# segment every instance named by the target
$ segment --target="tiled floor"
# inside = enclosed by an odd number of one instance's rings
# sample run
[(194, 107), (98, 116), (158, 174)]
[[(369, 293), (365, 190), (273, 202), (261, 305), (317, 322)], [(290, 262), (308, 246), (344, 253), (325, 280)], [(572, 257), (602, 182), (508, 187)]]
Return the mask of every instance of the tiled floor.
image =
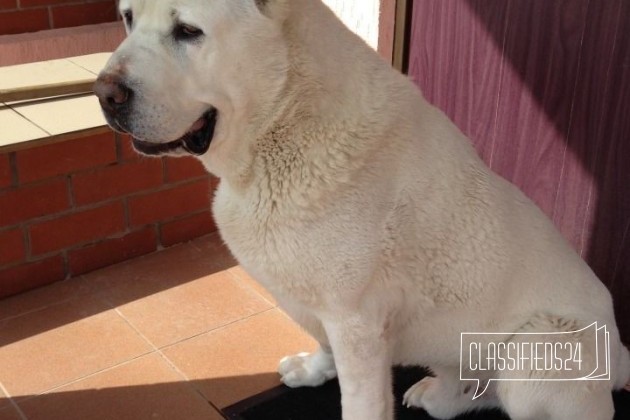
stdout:
[(218, 410), (280, 383), (275, 370), (280, 358), (287, 354), (314, 349), (315, 343), (276, 307), (272, 297), (237, 266), (215, 234), (186, 244), (0, 302), (0, 420), (26, 419), (61, 420), (222, 419)]

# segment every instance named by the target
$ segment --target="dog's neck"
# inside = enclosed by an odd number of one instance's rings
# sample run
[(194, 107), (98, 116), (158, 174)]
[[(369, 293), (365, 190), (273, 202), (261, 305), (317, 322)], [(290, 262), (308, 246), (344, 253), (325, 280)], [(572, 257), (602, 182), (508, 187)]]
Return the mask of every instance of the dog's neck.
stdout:
[[(263, 99), (265, 111), (257, 115), (249, 133), (253, 137), (242, 142), (238, 156), (242, 159), (247, 153), (251, 158), (251, 162), (237, 161), (239, 169), (231, 167), (228, 182), (235, 188), (245, 188), (259, 172), (255, 168), (257, 158), (260, 166), (261, 155), (275, 148), (282, 148), (282, 152), (267, 161), (277, 165), (279, 156), (295, 159), (286, 151), (295, 149), (301, 160), (291, 162), (292, 167), (311, 164), (316, 160), (316, 165), (336, 166), (336, 170), (327, 172), (336, 176), (338, 181), (348, 178), (368, 158), (368, 154), (379, 148), (401, 117), (391, 106), (392, 101), (411, 100), (400, 97), (400, 92), (413, 92), (415, 89), (400, 89), (400, 85), (408, 82), (403, 76), (399, 75), (366, 44), (343, 25), (326, 5), (318, 0), (291, 0), (283, 29), (287, 45), (288, 65), (284, 87), (273, 100)], [(272, 173), (275, 168), (266, 168), (262, 173)], [(301, 166), (298, 171), (308, 170)]]
[(385, 95), (387, 91), (383, 87), (383, 80), (391, 78), (392, 73), (388, 65), (362, 40), (345, 27), (329, 8), (319, 0), (290, 0), (289, 17), (285, 20), (284, 31), (288, 45), (289, 73), (284, 98), (288, 100), (292, 96), (303, 103), (307, 108), (301, 111), (311, 113), (323, 121), (345, 121), (369, 114), (380, 101), (379, 97)]

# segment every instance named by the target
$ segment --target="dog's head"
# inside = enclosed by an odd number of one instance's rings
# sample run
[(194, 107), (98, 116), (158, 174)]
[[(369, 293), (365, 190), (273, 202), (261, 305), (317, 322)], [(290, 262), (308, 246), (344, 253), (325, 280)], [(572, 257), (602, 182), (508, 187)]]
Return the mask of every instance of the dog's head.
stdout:
[(153, 155), (190, 153), (203, 156), (212, 144), (237, 139), (253, 129), (249, 125), (268, 110), (272, 98), (280, 92), (286, 76), (287, 48), (282, 37), (282, 22), (287, 0), (121, 0), (119, 4), (120, 12), (124, 19), (128, 37), (117, 50), (97, 79), (95, 90), (108, 123), (116, 130), (131, 134), (135, 148), (143, 153)]

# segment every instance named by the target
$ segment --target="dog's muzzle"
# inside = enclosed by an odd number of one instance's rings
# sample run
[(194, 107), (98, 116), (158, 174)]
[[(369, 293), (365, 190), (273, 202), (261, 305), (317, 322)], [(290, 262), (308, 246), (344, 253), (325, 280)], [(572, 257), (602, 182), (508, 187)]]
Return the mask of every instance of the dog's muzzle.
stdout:
[(168, 142), (153, 142), (135, 138), (128, 128), (128, 119), (130, 114), (131, 102), (134, 96), (134, 91), (125, 84), (121, 76), (114, 74), (101, 74), (94, 85), (94, 91), (98, 98), (102, 109), (108, 123), (114, 130), (132, 135), (134, 148), (141, 153), (149, 155), (159, 155), (183, 151), (195, 155), (201, 155), (207, 152), (214, 135), (218, 114), (217, 109), (212, 107), (196, 120), (185, 134), (178, 139)]

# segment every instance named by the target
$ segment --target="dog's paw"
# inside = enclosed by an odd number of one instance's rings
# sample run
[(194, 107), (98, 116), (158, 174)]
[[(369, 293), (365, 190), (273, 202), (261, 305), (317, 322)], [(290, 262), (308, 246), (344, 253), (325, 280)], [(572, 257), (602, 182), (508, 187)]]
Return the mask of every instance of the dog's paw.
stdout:
[(406, 391), (403, 397), (403, 405), (408, 408), (414, 407), (419, 408), (424, 408), (422, 402), (423, 397), (436, 380), (436, 377), (427, 376), (418, 382)]
[(287, 386), (292, 388), (303, 387), (313, 387), (321, 385), (327, 381), (337, 376), (337, 374), (332, 354), (319, 350), (313, 354), (306, 353), (302, 353), (292, 356), (287, 356), (281, 360), (278, 371), (281, 376), (281, 381)]

